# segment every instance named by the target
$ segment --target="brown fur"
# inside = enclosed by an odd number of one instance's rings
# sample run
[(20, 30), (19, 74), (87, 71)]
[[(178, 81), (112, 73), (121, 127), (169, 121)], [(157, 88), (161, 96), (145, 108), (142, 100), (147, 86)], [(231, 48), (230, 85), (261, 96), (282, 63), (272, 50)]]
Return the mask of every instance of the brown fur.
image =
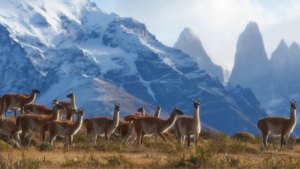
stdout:
[[(142, 117), (142, 113), (141, 112), (137, 112), (137, 113), (127, 115), (124, 117), (124, 121), (130, 122), (129, 121), (131, 120), (129, 119), (136, 118)], [(145, 117), (155, 117), (149, 114), (145, 113)]]
[[(40, 133), (41, 137), (41, 141), (43, 142), (45, 138), (44, 131), (44, 125), (45, 125), (49, 122), (56, 120), (58, 120), (59, 116), (59, 111), (60, 109), (64, 109), (64, 107), (58, 104), (56, 104), (54, 108), (55, 113), (52, 114), (54, 115), (37, 115), (31, 114), (21, 115), (17, 117), (16, 124), (22, 129), (21, 142), (21, 144), (24, 140), (24, 138), (29, 130), (34, 133), (33, 128), (38, 129)], [(31, 139), (31, 138), (29, 138), (29, 144)], [(32, 137), (34, 135), (30, 136)]]
[[(0, 99), (0, 115), (2, 115), (2, 113), (6, 113), (1, 109), (4, 109), (4, 99), (3, 98), (5, 97), (1, 96)], [(10, 111), (14, 111), (14, 116), (16, 117), (18, 109), (13, 109), (11, 110), (7, 110)], [(30, 96), (25, 90), (24, 92), (24, 96), (29, 97)]]
[[(58, 121), (66, 123), (71, 122), (71, 120), (73, 116), (73, 114), (76, 114), (76, 109), (73, 109), (70, 105), (69, 107), (69, 111), (68, 109), (67, 115), (65, 119), (59, 119)], [(51, 122), (48, 122), (45, 126), (44, 124), (43, 132), (44, 137), (45, 135), (48, 130), (47, 128), (48, 126)], [(55, 140), (54, 138), (54, 148), (55, 146), (56, 138)], [(71, 141), (73, 141), (73, 137), (71, 137)], [(63, 141), (65, 142), (65, 138)], [(50, 135), (49, 138), (50, 140)]]
[(115, 102), (114, 116), (112, 120), (108, 117), (107, 116), (103, 117), (96, 117), (89, 119), (85, 119), (84, 123), (86, 124), (87, 135), (91, 134), (93, 131), (94, 139), (94, 145), (96, 145), (97, 135), (100, 134), (104, 134), (105, 136), (105, 140), (108, 141), (109, 141), (111, 133), (114, 132), (117, 127), (119, 123), (119, 120), (120, 104), (118, 105), (117, 106)]
[[(39, 115), (52, 115), (53, 113), (53, 109), (48, 108), (47, 106), (35, 103), (31, 103), (33, 104), (28, 104), (24, 106), (24, 111), (26, 114), (31, 113)], [(34, 112), (34, 109), (38, 111)]]
[(282, 150), (283, 140), (285, 138), (287, 143), (287, 147), (289, 150), (289, 136), (290, 132), (292, 132), (294, 127), (296, 124), (296, 108), (297, 104), (290, 101), (291, 106), (290, 109), (290, 118), (271, 116), (266, 117), (258, 120), (257, 126), (260, 130), (262, 134), (261, 148), (262, 147), (264, 143), (264, 145), (267, 150), (267, 141), (268, 133), (270, 132), (275, 135), (280, 135), (281, 137), (281, 148)]
[[(60, 117), (61, 119), (63, 115), (67, 115), (68, 110), (69, 112), (70, 107), (74, 109), (76, 109), (75, 98), (75, 97), (74, 93), (71, 93), (65, 97), (72, 99), (71, 100), (71, 102), (65, 101), (59, 101), (57, 100), (60, 105), (64, 106), (65, 110), (61, 111)], [(75, 115), (72, 115), (71, 121), (74, 122), (75, 120)], [(74, 106), (73, 108), (72, 102), (74, 102)]]
[[(165, 132), (175, 123), (176, 117), (178, 115), (183, 115), (184, 113), (177, 107), (175, 107), (175, 108), (171, 114), (169, 119), (166, 120), (155, 117), (141, 117), (137, 119), (133, 122), (133, 126), (136, 134), (137, 136), (137, 140), (138, 144), (141, 144), (141, 139), (144, 133), (145, 134), (155, 134), (155, 148), (157, 143), (157, 138), (158, 136), (164, 140), (166, 143), (166, 138), (161, 134)], [(132, 143), (135, 138), (134, 136), (131, 136), (130, 143), (130, 147)]]
[[(77, 133), (81, 127), (82, 125), (82, 118), (84, 115), (84, 109), (78, 109), (78, 113), (77, 111), (78, 116), (77, 121), (74, 123), (67, 120), (58, 120), (50, 122), (46, 127), (49, 133), (49, 141), (53, 146), (53, 142), (58, 134), (61, 135), (65, 136), (67, 139), (67, 143), (66, 145), (68, 148), (71, 143), (73, 135)], [(63, 131), (59, 131), (62, 129), (63, 129)]]
[[(132, 114), (128, 115), (124, 117), (124, 120), (130, 123), (134, 120), (135, 120), (140, 117), (142, 117), (142, 111), (145, 111), (143, 107), (143, 106), (137, 110), (139, 112)], [(127, 125), (123, 125), (118, 128), (118, 130), (123, 130), (119, 132), (122, 132), (118, 134), (122, 135), (121, 136), (122, 140), (129, 137), (128, 136), (131, 126), (129, 125), (131, 124), (125, 124)], [(161, 109), (161, 106), (157, 106), (157, 108), (155, 112), (155, 116), (153, 116), (149, 114), (145, 113), (145, 117), (155, 117), (159, 118)], [(172, 136), (167, 132), (162, 134), (165, 136), (170, 137)], [(145, 134), (146, 133), (142, 133), (141, 143), (143, 143), (143, 138)]]
[(131, 127), (133, 130), (133, 124), (129, 122), (125, 122), (124, 120), (124, 123), (119, 124), (119, 125), (116, 130), (115, 132), (120, 135), (121, 140), (125, 140), (127, 142), (130, 135), (131, 134), (130, 131)]
[[(3, 103), (2, 113), (5, 113), (6, 118), (7, 116), (7, 111), (10, 110), (16, 110), (20, 109), (21, 115), (23, 114), (23, 109), (25, 105), (33, 102), (36, 94), (40, 94), (41, 93), (39, 90), (35, 89), (33, 90), (32, 91), (31, 96), (25, 96), (21, 94), (15, 94), (9, 93), (11, 94), (5, 94), (2, 99), (3, 101), (2, 105)], [(17, 116), (16, 111), (14, 111), (14, 115), (15, 117)]]
[(195, 149), (197, 146), (197, 139), (199, 135), (201, 128), (199, 113), (200, 103), (200, 99), (196, 102), (193, 98), (193, 105), (194, 109), (193, 112), (193, 116), (182, 116), (177, 119), (174, 127), (177, 134), (178, 140), (179, 143), (182, 144), (184, 143), (185, 136), (187, 136), (187, 150), (190, 146), (190, 139), (192, 134), (194, 137)]
[(3, 132), (3, 133), (8, 134), (10, 139), (15, 135), (16, 135), (16, 139), (20, 145), (20, 142), (19, 135), (22, 131), (20, 127), (16, 125), (16, 120), (12, 118), (0, 117), (0, 130), (4, 131)]

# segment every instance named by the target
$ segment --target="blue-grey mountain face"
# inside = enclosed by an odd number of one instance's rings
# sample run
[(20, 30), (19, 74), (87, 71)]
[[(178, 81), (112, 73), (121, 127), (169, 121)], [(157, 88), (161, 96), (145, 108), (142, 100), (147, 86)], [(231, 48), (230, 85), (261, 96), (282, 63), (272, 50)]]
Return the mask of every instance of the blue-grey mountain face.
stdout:
[[(66, 0), (58, 1), (45, 0), (40, 2), (29, 1), (21, 1), (1, 2), (0, 6), (8, 5), (10, 9), (15, 9), (17, 15), (0, 11), (1, 25), (8, 31), (0, 36), (13, 37), (22, 54), (11, 52), (13, 48), (9, 42), (8, 54), (1, 54), (1, 60), (7, 60), (15, 56), (15, 61), (8, 62), (4, 67), (15, 67), (14, 63), (18, 60), (25, 60), (27, 64), (23, 71), (25, 76), (11, 76), (7, 79), (0, 78), (0, 82), (3, 86), (0, 90), (0, 95), (10, 92), (21, 93), (25, 90), (29, 90), (36, 87), (41, 89), (42, 94), (37, 97), (36, 102), (50, 106), (53, 98), (68, 100), (64, 97), (71, 91), (75, 94), (77, 107), (86, 109), (86, 116), (108, 115), (112, 117), (113, 102), (121, 103), (121, 117), (135, 112), (139, 105), (145, 105), (147, 113), (154, 114), (155, 105), (161, 105), (163, 109), (163, 118), (167, 118), (176, 104), (188, 115), (193, 115), (193, 98), (197, 99), (201, 98), (200, 117), (202, 122), (218, 130), (231, 134), (240, 131), (256, 132), (255, 127), (258, 119), (267, 115), (250, 89), (246, 89), (229, 85), (225, 86), (216, 78), (197, 66), (196, 61), (188, 55), (179, 50), (168, 47), (157, 41), (154, 35), (149, 32), (145, 25), (131, 18), (126, 18), (113, 14), (108, 14), (99, 9), (95, 4), (82, 0), (75, 0), (71, 2)], [(6, 48), (5, 43), (1, 43), (0, 49)], [(7, 72), (1, 69), (2, 74)], [(12, 83), (20, 85), (15, 87)], [(39, 19), (36, 22), (33, 18)]]
[(219, 78), (220, 81), (223, 82), (225, 81), (224, 72), (222, 67), (214, 64), (209, 57), (203, 47), (199, 37), (189, 28), (185, 28), (184, 31), (181, 32), (179, 37), (173, 47), (176, 49), (178, 49), (192, 57), (197, 63), (199, 67), (199, 68), (203, 69), (207, 72)]
[(289, 116), (289, 100), (293, 99), (299, 100), (300, 98), (299, 85), (300, 81), (300, 77), (296, 75), (300, 70), (300, 52), (299, 45), (294, 42), (289, 48), (286, 43), (282, 40), (275, 51), (273, 53), (270, 60), (272, 76), (272, 84), (273, 88), (272, 92), (273, 96), (269, 106), (270, 111), (274, 114), (279, 115)]
[[(233, 70), (228, 82), (235, 85), (238, 84), (244, 87), (249, 87), (257, 93), (259, 93), (255, 91), (262, 89), (260, 88), (269, 89), (270, 87), (270, 81), (271, 77), (269, 61), (266, 54), (261, 33), (260, 32), (256, 23), (250, 22), (247, 26), (243, 33), (241, 33), (238, 39), (235, 57)], [(257, 82), (261, 82), (258, 85)]]
[[(272, 115), (276, 115), (290, 117), (290, 106), (289, 99), (300, 100), (299, 86), (300, 76), (295, 75), (300, 71), (300, 52), (299, 45), (294, 42), (289, 48), (283, 39), (279, 44), (277, 48), (273, 53), (270, 60), (268, 60), (265, 50), (261, 34), (256, 23), (250, 22), (243, 33), (239, 37), (237, 45), (237, 49), (235, 57), (235, 63), (229, 82), (232, 84), (238, 84), (244, 87), (250, 87), (264, 108)], [(300, 128), (296, 126), (295, 133), (300, 134)]]
[(0, 24), (0, 83), (0, 90), (10, 92), (17, 91), (21, 91), (30, 87), (33, 88), (40, 88), (44, 77), (38, 72), (30, 59), (26, 50), (16, 41), (10, 37), (10, 34), (6, 27)]

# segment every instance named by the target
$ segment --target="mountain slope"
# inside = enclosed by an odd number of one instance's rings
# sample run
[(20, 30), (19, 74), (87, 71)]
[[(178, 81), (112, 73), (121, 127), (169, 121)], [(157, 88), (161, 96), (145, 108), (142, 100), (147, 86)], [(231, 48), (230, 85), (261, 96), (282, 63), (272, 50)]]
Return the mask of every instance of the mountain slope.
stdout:
[(261, 33), (260, 32), (258, 26), (255, 22), (250, 22), (247, 26), (243, 33), (241, 33), (238, 39), (236, 50), (234, 65), (231, 76), (230, 75), (229, 82), (234, 85), (238, 84), (244, 87), (249, 87), (254, 90), (258, 89), (257, 82), (260, 82), (260, 84), (264, 84), (267, 88), (271, 78), (269, 62), (265, 50)]
[[(296, 75), (300, 70), (300, 49), (298, 44), (294, 42), (290, 47), (282, 39), (281, 41), (276, 49), (272, 54), (270, 60), (267, 58), (261, 34), (256, 23), (250, 22), (238, 38), (237, 49), (235, 57), (235, 64), (229, 82), (233, 84), (238, 84), (243, 87), (250, 87), (257, 98), (265, 109), (272, 115), (284, 116), (290, 118), (290, 99), (299, 101), (300, 97), (299, 89), (300, 77)], [(295, 131), (296, 135), (300, 133), (300, 128), (296, 126)]]
[[(218, 130), (222, 130), (227, 133), (232, 134), (242, 129), (255, 134), (255, 128), (258, 118), (266, 116), (266, 112), (261, 107), (253, 94), (250, 89), (242, 89), (238, 86), (224, 86), (218, 79), (198, 67), (196, 61), (188, 55), (179, 50), (168, 47), (159, 42), (147, 29), (145, 25), (131, 18), (121, 17), (115, 14), (108, 14), (98, 8), (95, 4), (85, 0), (76, 0), (71, 2), (66, 0), (47, 0), (35, 2), (26, 0), (24, 1), (0, 1), (0, 8), (6, 5), (6, 9), (0, 10), (0, 24), (7, 29), (11, 38), (26, 52), (22, 55), (13, 55), (18, 59), (30, 59), (28, 71), (32, 71), (38, 75), (32, 76), (12, 77), (10, 82), (17, 83), (36, 81), (36, 85), (21, 85), (17, 88), (1, 79), (3, 86), (0, 90), (0, 94), (11, 92), (22, 92), (36, 87), (41, 89), (42, 94), (38, 96), (36, 102), (50, 105), (53, 97), (64, 99), (65, 95), (73, 91), (76, 97), (76, 103), (86, 109), (86, 116), (105, 115), (111, 116), (111, 106), (115, 102), (121, 102), (122, 107), (121, 114), (126, 114), (136, 110), (140, 104), (146, 105), (146, 111), (152, 112), (154, 105), (161, 105), (164, 111), (170, 113), (176, 104), (188, 115), (192, 115), (193, 109), (192, 99), (202, 98), (200, 115), (202, 122)], [(9, 55), (1, 55), (1, 59), (7, 60)], [(13, 66), (13, 62), (9, 62), (5, 67)], [(249, 105), (253, 102), (258, 104)]]
[(221, 82), (224, 82), (225, 80), (223, 69), (221, 66), (215, 65), (207, 54), (203, 47), (199, 37), (189, 28), (184, 28), (184, 29), (180, 34), (179, 38), (178, 39), (175, 43), (173, 47), (176, 49), (178, 49), (192, 57), (197, 63), (199, 67), (199, 68), (204, 69), (209, 73), (217, 77), (218, 77)]

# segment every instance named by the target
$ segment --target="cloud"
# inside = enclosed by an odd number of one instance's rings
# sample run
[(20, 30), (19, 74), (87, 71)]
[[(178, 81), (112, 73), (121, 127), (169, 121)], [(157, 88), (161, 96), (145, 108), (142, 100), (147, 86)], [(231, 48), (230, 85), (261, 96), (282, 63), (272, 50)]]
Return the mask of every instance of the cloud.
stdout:
[(237, 40), (239, 35), (245, 28), (247, 24), (251, 21), (257, 22), (259, 26), (263, 36), (266, 50), (269, 57), (276, 48), (281, 39), (286, 39), (287, 44), (291, 44), (293, 41), (300, 42), (300, 36), (299, 32), (300, 24), (299, 20), (300, 18), (300, 2), (295, 0), (279, 1), (280, 0), (270, 1), (266, 0), (262, 1), (254, 0), (213, 0), (209, 1), (203, 0), (188, 0), (184, 1), (180, 0), (156, 0), (152, 1), (144, 0), (113, 0), (111, 4), (107, 5), (98, 0), (96, 0), (97, 5), (104, 10), (109, 7), (110, 12), (115, 12), (125, 17), (132, 17), (140, 22), (145, 23), (150, 32), (156, 35), (157, 39), (168, 46), (173, 46), (184, 27), (189, 27), (198, 34), (206, 51), (215, 63), (231, 69), (233, 66)]

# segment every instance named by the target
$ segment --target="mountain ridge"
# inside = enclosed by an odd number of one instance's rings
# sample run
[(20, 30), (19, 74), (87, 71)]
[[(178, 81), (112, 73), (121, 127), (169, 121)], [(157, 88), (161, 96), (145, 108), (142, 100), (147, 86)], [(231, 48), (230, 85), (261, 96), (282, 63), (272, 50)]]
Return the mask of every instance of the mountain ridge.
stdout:
[[(200, 115), (202, 122), (218, 130), (222, 130), (228, 134), (234, 134), (242, 129), (255, 134), (256, 119), (267, 115), (250, 89), (245, 89), (238, 86), (226, 85), (214, 76), (199, 68), (193, 58), (179, 50), (164, 45), (155, 38), (147, 29), (146, 25), (131, 18), (122, 17), (115, 14), (108, 14), (104, 12), (93, 3), (83, 0), (70, 1), (44, 0), (36, 3), (27, 0), (23, 1), (14, 1), (2, 2), (11, 12), (5, 10), (0, 10), (0, 24), (8, 30), (8, 36), (14, 39), (23, 55), (13, 55), (20, 60), (26, 60), (27, 66), (23, 71), (34, 76), (26, 76), (6, 77), (0, 80), (0, 94), (11, 92), (21, 92), (32, 89), (36, 82), (35, 88), (41, 88), (42, 94), (36, 97), (36, 102), (44, 104), (50, 107), (53, 97), (64, 100), (67, 93), (73, 91), (76, 97), (76, 104), (83, 107), (88, 106), (85, 113), (87, 117), (96, 115), (100, 111), (104, 115), (111, 116), (112, 106), (114, 102), (121, 102), (122, 115), (135, 112), (141, 103), (146, 105), (151, 112), (156, 105), (161, 105), (164, 112), (171, 112), (175, 105), (179, 105), (180, 109), (187, 115), (192, 115), (193, 109), (192, 99), (201, 98)], [(0, 55), (4, 61), (10, 55)], [(14, 66), (12, 61), (4, 67)], [(21, 84), (17, 87), (11, 85), (11, 83)], [(11, 51), (12, 46), (8, 46), (7, 51)], [(4, 48), (4, 44), (0, 49), (0, 54)], [(132, 100), (128, 104), (123, 100)]]

